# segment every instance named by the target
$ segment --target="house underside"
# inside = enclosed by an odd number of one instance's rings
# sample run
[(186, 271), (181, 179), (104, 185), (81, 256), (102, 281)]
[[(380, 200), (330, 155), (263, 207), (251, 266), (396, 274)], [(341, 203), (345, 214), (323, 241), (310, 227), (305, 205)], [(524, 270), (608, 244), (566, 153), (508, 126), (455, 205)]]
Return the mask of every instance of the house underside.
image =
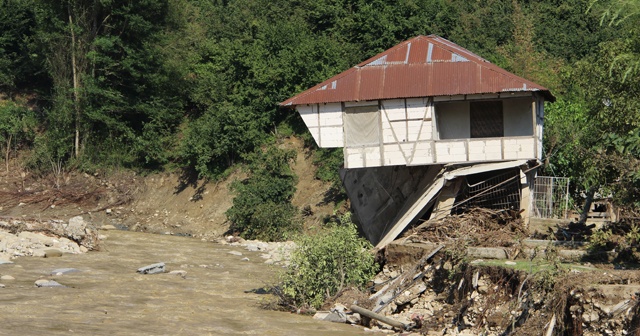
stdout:
[(356, 169), (345, 169), (341, 171), (341, 177), (350, 200), (355, 219), (368, 240), (381, 249), (409, 228), (428, 220), (441, 218), (453, 213), (458, 213), (474, 207), (481, 207), (498, 210), (511, 210), (521, 212), (524, 218), (528, 218), (530, 191), (538, 161), (534, 160), (518, 160), (514, 161), (474, 164), (455, 164), (416, 166), (390, 166)]

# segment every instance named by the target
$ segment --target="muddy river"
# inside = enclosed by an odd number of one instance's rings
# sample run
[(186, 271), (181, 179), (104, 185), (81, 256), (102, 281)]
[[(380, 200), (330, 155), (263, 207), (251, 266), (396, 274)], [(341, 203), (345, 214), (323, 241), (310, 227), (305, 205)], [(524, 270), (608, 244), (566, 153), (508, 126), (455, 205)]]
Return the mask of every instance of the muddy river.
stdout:
[[(7, 287), (0, 289), (0, 335), (208, 335), (366, 335), (362, 328), (314, 320), (307, 316), (264, 310), (259, 307), (261, 301), (267, 299), (265, 295), (244, 292), (261, 287), (271, 281), (277, 267), (264, 264), (258, 253), (248, 252), (240, 248), (204, 242), (190, 238), (119, 231), (108, 231), (104, 246), (104, 251), (50, 258), (23, 257), (10, 264), (0, 265), (0, 275), (8, 275), (16, 279), (0, 281)], [(146, 275), (136, 273), (137, 268), (158, 262), (165, 262), (168, 270), (183, 270), (187, 272), (185, 277), (166, 273)], [(33, 283), (39, 279), (53, 279), (67, 288), (36, 288)], [(51, 271), (60, 268), (77, 268), (80, 272), (50, 276)], [(242, 252), (243, 256), (228, 254), (233, 250)], [(250, 261), (241, 261), (246, 256)]]

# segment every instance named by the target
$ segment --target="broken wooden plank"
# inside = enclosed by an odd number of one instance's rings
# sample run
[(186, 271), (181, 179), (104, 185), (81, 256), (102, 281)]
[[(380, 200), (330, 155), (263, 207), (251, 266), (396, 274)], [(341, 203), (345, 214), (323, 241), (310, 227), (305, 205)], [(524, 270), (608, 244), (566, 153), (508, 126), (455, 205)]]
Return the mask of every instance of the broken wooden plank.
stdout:
[[(392, 287), (397, 281), (408, 279), (401, 275), (396, 278), (390, 283), (382, 289), (377, 293), (372, 296), (378, 298), (374, 307), (373, 311), (377, 313), (384, 309), (387, 305), (393, 301), (402, 293), (407, 289), (411, 287), (416, 281), (422, 278), (424, 274), (421, 270), (424, 264), (432, 257), (446, 245), (440, 245), (426, 255), (417, 262), (414, 268), (415, 271), (419, 271), (412, 279), (408, 284), (402, 287), (397, 287), (395, 291), (390, 293), (385, 293), (388, 289)], [(400, 281), (400, 285), (402, 285), (402, 281)]]
[(545, 336), (552, 336), (555, 327), (556, 321), (556, 316), (555, 313), (552, 317), (552, 318), (548, 325), (549, 325), (545, 334)]

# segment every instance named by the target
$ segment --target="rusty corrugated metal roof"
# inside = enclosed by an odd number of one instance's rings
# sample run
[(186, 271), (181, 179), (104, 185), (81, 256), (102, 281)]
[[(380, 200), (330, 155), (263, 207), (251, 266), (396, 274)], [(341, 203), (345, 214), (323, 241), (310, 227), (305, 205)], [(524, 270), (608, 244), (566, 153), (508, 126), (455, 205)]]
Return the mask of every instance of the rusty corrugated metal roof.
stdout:
[(495, 65), (473, 53), (439, 36), (430, 35), (416, 37), (401, 43), (299, 94), (281, 103), (285, 106), (307, 104), (419, 97), (442, 96), (468, 94), (532, 91), (541, 91), (547, 100), (556, 100), (548, 89), (509, 72)]

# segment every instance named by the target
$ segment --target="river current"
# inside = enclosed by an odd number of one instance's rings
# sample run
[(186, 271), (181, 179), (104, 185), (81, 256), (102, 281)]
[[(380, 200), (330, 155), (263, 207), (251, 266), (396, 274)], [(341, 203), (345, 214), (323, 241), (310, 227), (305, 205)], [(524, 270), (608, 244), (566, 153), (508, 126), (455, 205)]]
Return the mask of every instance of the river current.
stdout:
[[(257, 252), (248, 252), (232, 246), (204, 242), (191, 238), (120, 231), (108, 231), (103, 250), (76, 255), (67, 254), (57, 258), (22, 257), (9, 264), (0, 264), (0, 275), (9, 275), (16, 280), (0, 280), (6, 287), (0, 289), (0, 335), (270, 335), (364, 335), (363, 328), (315, 320), (310, 317), (261, 309), (260, 304), (268, 296), (244, 292), (263, 287), (272, 282), (278, 266), (265, 265)], [(186, 270), (186, 276), (165, 273), (144, 275), (136, 273), (137, 268), (159, 262), (165, 262), (168, 270)], [(38, 288), (33, 283), (40, 279), (51, 279), (67, 287)], [(62, 275), (50, 275), (53, 269), (74, 268), (80, 271)], [(230, 254), (232, 250), (243, 252), (242, 256)]]

